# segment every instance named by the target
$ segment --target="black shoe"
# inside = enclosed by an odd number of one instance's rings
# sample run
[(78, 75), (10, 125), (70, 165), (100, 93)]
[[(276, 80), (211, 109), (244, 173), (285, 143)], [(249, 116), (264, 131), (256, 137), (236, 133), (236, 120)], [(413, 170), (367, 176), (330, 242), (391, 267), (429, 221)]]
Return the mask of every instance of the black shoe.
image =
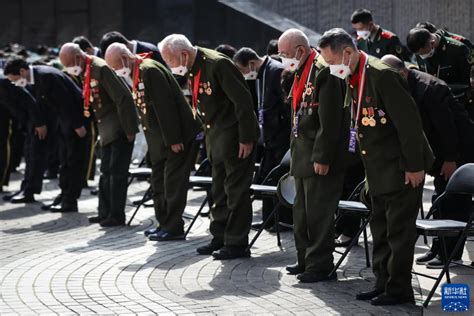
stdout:
[(15, 196), (10, 199), (10, 203), (16, 204), (25, 203), (30, 203), (35, 202), (35, 199), (33, 194), (26, 194), (22, 193)]
[(58, 174), (54, 172), (47, 170), (44, 174), (43, 178), (46, 179), (56, 179), (58, 178)]
[(49, 210), (49, 211), (57, 213), (63, 213), (78, 212), (78, 207), (74, 205), (53, 205)]
[(421, 256), (416, 259), (416, 264), (424, 264), (434, 259), (437, 255), (437, 253), (435, 253), (430, 250), (430, 251)]
[(100, 226), (103, 227), (110, 227), (125, 226), (125, 222), (124, 220), (122, 221), (112, 218), (108, 218), (106, 219), (105, 219), (100, 222)]
[(24, 191), (20, 190), (4, 196), (1, 198), (5, 201), (9, 201), (14, 197), (23, 193), (23, 192)]
[(286, 269), (289, 275), (297, 275), (305, 272), (305, 268), (302, 266), (298, 265), (298, 263), (295, 264), (286, 266)]
[(95, 217), (89, 217), (88, 219), (89, 223), (94, 224), (99, 223), (104, 219), (98, 216), (93, 216)]
[(168, 233), (164, 231), (161, 230), (155, 234), (153, 234), (149, 235), (149, 240), (152, 241), (166, 241), (181, 240), (185, 240), (184, 233), (178, 234)]
[(396, 305), (408, 303), (414, 304), (415, 302), (414, 297), (412, 296), (403, 297), (390, 295), (386, 294), (382, 294), (372, 299), (371, 300), (371, 304), (374, 305), (378, 306), (391, 305)]
[(220, 250), (212, 252), (212, 256), (217, 260), (227, 260), (239, 258), (247, 258), (251, 256), (251, 254), (250, 250), (245, 249), (248, 247), (223, 246)]
[(382, 289), (373, 289), (373, 290), (366, 292), (361, 292), (356, 295), (356, 299), (359, 300), (370, 300), (384, 293), (384, 290)]
[(51, 207), (61, 204), (62, 200), (62, 196), (60, 193), (53, 201), (52, 203), (48, 204), (43, 204), (41, 207), (42, 210), (47, 211), (51, 209)]
[(263, 222), (255, 222), (257, 223), (252, 223), (251, 228), (251, 229), (258, 230), (256, 231), (260, 230), (263, 225)]
[[(426, 263), (426, 268), (431, 269), (440, 269), (444, 268), (445, 262), (439, 258), (436, 258)], [(463, 263), (463, 261), (459, 259), (453, 259), (449, 265), (449, 268), (455, 267)]]
[(144, 235), (147, 237), (153, 234), (159, 233), (158, 232), (162, 229), (159, 227), (154, 227), (156, 228), (152, 228), (144, 231)]
[[(279, 231), (282, 232), (290, 231), (293, 230), (289, 227), (281, 225), (279, 225)], [(275, 233), (277, 232), (276, 225), (273, 225), (266, 230), (269, 230), (267, 231), (271, 233)]]
[(307, 271), (298, 275), (297, 278), (301, 283), (313, 283), (317, 282), (326, 281), (337, 280), (337, 273), (327, 276), (329, 275), (325, 273), (315, 272), (311, 272)]
[(98, 191), (99, 191), (96, 187), (95, 189), (91, 189), (90, 192), (91, 195), (96, 195), (94, 196), (98, 195)]
[(198, 254), (203, 255), (212, 255), (214, 251), (216, 251), (222, 248), (223, 246), (222, 244), (212, 243), (212, 242), (204, 246), (202, 246), (198, 248), (197, 249)]

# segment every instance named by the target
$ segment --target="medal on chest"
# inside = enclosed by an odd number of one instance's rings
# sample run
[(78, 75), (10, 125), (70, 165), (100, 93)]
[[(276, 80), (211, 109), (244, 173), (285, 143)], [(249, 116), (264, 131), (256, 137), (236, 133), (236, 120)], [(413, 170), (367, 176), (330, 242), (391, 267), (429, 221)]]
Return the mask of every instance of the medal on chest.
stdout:
[(133, 92), (132, 93), (132, 97), (139, 111), (145, 116), (147, 112), (146, 108), (145, 95), (145, 87), (143, 82), (142, 82), (140, 78)]

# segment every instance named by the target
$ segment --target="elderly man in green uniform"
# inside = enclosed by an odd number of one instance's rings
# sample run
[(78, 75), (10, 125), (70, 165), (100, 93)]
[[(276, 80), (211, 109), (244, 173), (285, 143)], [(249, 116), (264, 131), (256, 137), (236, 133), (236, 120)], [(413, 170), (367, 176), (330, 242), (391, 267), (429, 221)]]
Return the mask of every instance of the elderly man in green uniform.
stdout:
[(151, 180), (155, 213), (159, 226), (154, 232), (148, 236), (151, 241), (164, 241), (184, 239), (184, 222), (182, 217), (187, 201), (187, 190), (190, 174), (197, 152), (196, 135), (200, 132), (201, 123), (193, 117), (190, 107), (182, 93), (176, 80), (165, 66), (150, 58), (150, 54), (133, 55), (123, 43), (113, 43), (107, 49), (105, 56), (106, 61), (116, 72), (119, 76), (130, 78), (132, 82), (132, 95), (136, 105), (147, 142), (152, 166), (152, 173)]
[(215, 259), (222, 260), (250, 256), (250, 251), (246, 249), (248, 245), (248, 234), (250, 229), (252, 217), (252, 208), (249, 189), (252, 181), (255, 157), (253, 153), (254, 146), (258, 138), (258, 125), (252, 102), (251, 95), (242, 75), (229, 58), (213, 50), (193, 46), (185, 36), (180, 34), (172, 34), (163, 39), (159, 46), (163, 58), (175, 75), (188, 75), (193, 96), (192, 104), (194, 115), (199, 115), (205, 126), (205, 135), (206, 147), (212, 166), (212, 195), (214, 202), (211, 212), (210, 231), (213, 237), (210, 243), (197, 249), (198, 253), (204, 255), (213, 255)]
[(286, 268), (290, 274), (298, 274), (299, 282), (314, 282), (337, 279), (337, 274), (329, 275), (333, 268), (334, 234), (334, 217), (343, 186), (344, 178), (344, 157), (347, 152), (348, 126), (348, 116), (344, 116), (343, 92), (344, 82), (330, 74), (326, 63), (316, 50), (311, 48), (307, 36), (299, 29), (289, 29), (281, 35), (277, 44), (284, 67), (290, 71), (296, 71), (290, 97), (292, 111), (291, 154), (291, 174), (295, 177), (296, 195), (293, 211), (295, 242), (297, 250), (297, 264)]
[(469, 47), (462, 43), (450, 37), (439, 32), (433, 33), (424, 28), (418, 27), (410, 30), (407, 36), (407, 43), (408, 47), (416, 56), (420, 71), (426, 72), (446, 82), (453, 91), (454, 94), (465, 106), (472, 119), (474, 119), (474, 106), (471, 94), (471, 84), (470, 82), (471, 68), (474, 63), (474, 59)]
[(138, 121), (133, 101), (127, 88), (101, 58), (89, 55), (81, 50), (78, 44), (66, 43), (61, 48), (59, 56), (62, 63), (69, 74), (78, 78), (82, 84), (84, 99), (84, 117), (93, 116), (98, 124), (101, 145), (102, 149), (101, 172), (99, 183), (99, 216), (89, 218), (90, 223), (99, 223), (102, 227), (125, 225), (125, 205), (127, 193), (127, 179), (135, 135), (138, 131)]
[(409, 60), (410, 58), (406, 48), (402, 45), (397, 35), (387, 30), (382, 29), (379, 25), (375, 24), (371, 12), (366, 9), (357, 9), (351, 16), (351, 23), (357, 34), (357, 47), (370, 55), (380, 58), (388, 54), (393, 54), (404, 60)]
[(425, 171), (430, 169), (433, 162), (433, 156), (423, 132), (421, 120), (417, 107), (406, 88), (403, 78), (394, 70), (379, 60), (359, 51), (350, 35), (342, 29), (337, 28), (328, 31), (320, 38), (319, 45), (323, 57), (330, 66), (331, 73), (341, 78), (346, 78), (347, 88), (345, 104), (349, 106), (352, 116), (348, 151), (355, 151), (357, 141), (365, 168), (371, 195), (373, 217), (370, 224), (373, 240), (373, 270), (376, 277), (375, 287), (372, 291), (359, 293), (356, 299), (363, 300), (371, 300), (372, 305), (390, 305), (414, 302), (413, 290), (411, 284), (411, 274), (416, 236), (416, 218), (422, 198)]

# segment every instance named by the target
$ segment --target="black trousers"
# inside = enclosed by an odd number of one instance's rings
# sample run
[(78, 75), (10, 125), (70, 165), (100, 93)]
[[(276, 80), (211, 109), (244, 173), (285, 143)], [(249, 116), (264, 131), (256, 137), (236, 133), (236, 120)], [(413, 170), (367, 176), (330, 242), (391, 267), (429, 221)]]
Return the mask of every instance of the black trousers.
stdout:
[(80, 196), (84, 180), (84, 160), (86, 159), (87, 151), (87, 147), (86, 138), (81, 138), (76, 134), (74, 130), (67, 132), (61, 131), (60, 137), (60, 166), (59, 185), (61, 189), (62, 205), (68, 207), (77, 205), (77, 200)]
[(8, 111), (0, 107), (0, 192), (1, 190), (1, 186), (5, 186), (8, 185), (10, 176), (10, 167), (11, 145), (12, 122)]
[(31, 126), (25, 134), (24, 152), (25, 158), (25, 175), (21, 187), (25, 195), (39, 194), (42, 190), (43, 173), (46, 168), (47, 161), (48, 135), (45, 140), (41, 140), (34, 134), (34, 128)]
[(125, 221), (125, 208), (128, 185), (128, 174), (133, 148), (133, 142), (129, 142), (125, 135), (121, 135), (118, 139), (109, 144), (102, 146), (101, 173), (99, 181), (99, 217), (103, 219), (112, 218), (121, 221)]

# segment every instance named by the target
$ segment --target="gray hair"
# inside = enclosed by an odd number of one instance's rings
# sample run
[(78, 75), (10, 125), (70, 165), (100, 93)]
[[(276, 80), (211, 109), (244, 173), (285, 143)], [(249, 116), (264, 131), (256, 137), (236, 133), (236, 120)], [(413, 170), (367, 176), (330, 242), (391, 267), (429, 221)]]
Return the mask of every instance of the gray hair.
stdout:
[(357, 49), (356, 43), (352, 37), (344, 29), (340, 28), (334, 28), (327, 31), (323, 34), (319, 40), (318, 45), (319, 49), (323, 49), (329, 46), (331, 50), (335, 52), (341, 52), (344, 48), (349, 47), (355, 49)]
[(158, 43), (158, 48), (160, 52), (164, 50), (164, 49), (168, 49), (172, 51), (172, 52), (185, 50), (186, 51), (194, 51), (195, 49), (192, 44), (186, 36), (182, 34), (173, 34), (166, 36), (162, 41)]

